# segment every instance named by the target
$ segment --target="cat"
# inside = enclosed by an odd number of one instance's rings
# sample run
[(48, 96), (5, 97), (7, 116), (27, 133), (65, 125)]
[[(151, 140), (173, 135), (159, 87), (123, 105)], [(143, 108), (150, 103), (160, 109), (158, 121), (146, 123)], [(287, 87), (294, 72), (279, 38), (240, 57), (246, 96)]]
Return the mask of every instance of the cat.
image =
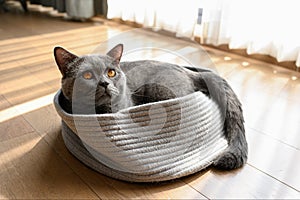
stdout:
[(62, 95), (60, 95), (60, 103), (66, 112), (78, 114), (96, 114), (113, 113), (128, 107), (153, 102), (170, 99), (187, 95), (196, 91), (200, 91), (217, 102), (221, 110), (224, 109), (224, 128), (225, 136), (228, 142), (228, 147), (224, 153), (213, 163), (215, 167), (221, 169), (232, 169), (239, 168), (247, 162), (248, 146), (245, 135), (244, 122), (243, 114), (241, 104), (234, 92), (225, 80), (210, 70), (203, 68), (198, 68), (187, 66), (180, 66), (173, 64), (150, 60), (143, 60), (128, 62), (120, 62), (123, 51), (123, 44), (118, 44), (105, 55), (93, 55), (77, 56), (61, 47), (54, 47), (54, 56), (58, 67), (62, 75), (61, 84)]

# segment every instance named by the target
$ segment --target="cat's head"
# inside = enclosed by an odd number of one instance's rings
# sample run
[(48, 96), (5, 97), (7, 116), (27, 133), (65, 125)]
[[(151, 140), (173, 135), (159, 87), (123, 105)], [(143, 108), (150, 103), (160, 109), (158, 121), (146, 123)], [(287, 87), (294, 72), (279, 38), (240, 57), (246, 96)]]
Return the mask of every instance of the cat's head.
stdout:
[(77, 56), (61, 47), (55, 47), (54, 52), (54, 56), (58, 67), (62, 75), (61, 87), (65, 98), (73, 104), (73, 111), (74, 109), (74, 102), (78, 103), (77, 113), (93, 113), (95, 107), (105, 105), (111, 105), (113, 101), (117, 101), (119, 96), (124, 92), (126, 85), (126, 78), (120, 67), (120, 61), (123, 50), (123, 44), (119, 44), (113, 48), (105, 55), (97, 55), (95, 54), (91, 55)]

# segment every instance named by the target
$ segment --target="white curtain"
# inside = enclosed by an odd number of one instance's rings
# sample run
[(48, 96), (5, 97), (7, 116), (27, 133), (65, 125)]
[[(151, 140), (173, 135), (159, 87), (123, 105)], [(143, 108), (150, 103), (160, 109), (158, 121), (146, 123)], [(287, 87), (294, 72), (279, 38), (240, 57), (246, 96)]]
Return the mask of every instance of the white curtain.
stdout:
[[(231, 49), (239, 48), (246, 49), (248, 54), (252, 54), (256, 53), (261, 54), (270, 55), (276, 58), (279, 62), (284, 61), (296, 61), (296, 65), (300, 68), (300, 17), (298, 16), (299, 10), (299, 0), (248, 0), (191, 0), (181, 1), (161, 0), (108, 0), (108, 18), (120, 18), (124, 20), (133, 21), (142, 24), (146, 27), (153, 27), (156, 29), (163, 29), (174, 32), (180, 37), (189, 37), (200, 36), (203, 43), (215, 45), (228, 44)], [(197, 25), (197, 18), (198, 8), (203, 8), (202, 25)]]
[(179, 37), (188, 37), (192, 38), (194, 34), (194, 29), (196, 25), (197, 7), (195, 6), (199, 0), (178, 1), (170, 0), (108, 0), (108, 9), (107, 18), (110, 19), (115, 18), (119, 18), (126, 21), (132, 21), (144, 25), (144, 27), (151, 27), (157, 30), (162, 29), (173, 32)]
[(203, 22), (199, 36), (202, 37), (205, 43), (216, 45), (225, 44), (229, 44), (229, 48), (234, 49), (239, 48), (246, 49), (248, 54), (252, 54), (256, 53), (261, 54), (270, 55), (276, 58), (279, 62), (284, 61), (296, 61), (296, 65), (300, 68), (300, 17), (298, 16), (299, 10), (299, 1), (295, 0), (280, 0), (274, 1), (264, 0), (251, 0), (247, 1), (235, 0), (203, 0), (204, 4)]

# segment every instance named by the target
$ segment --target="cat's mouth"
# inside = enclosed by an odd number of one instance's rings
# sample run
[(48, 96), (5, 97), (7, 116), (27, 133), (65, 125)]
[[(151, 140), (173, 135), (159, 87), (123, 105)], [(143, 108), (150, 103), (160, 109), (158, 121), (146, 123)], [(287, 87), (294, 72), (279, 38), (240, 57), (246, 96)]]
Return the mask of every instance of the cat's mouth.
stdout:
[(96, 98), (111, 98), (112, 96), (112, 94), (109, 89), (106, 88), (102, 88), (104, 89), (100, 91), (98, 90), (96, 94)]
[(107, 98), (111, 99), (113, 96), (117, 96), (119, 93), (118, 89), (112, 86), (108, 85), (107, 87), (104, 87), (97, 89), (96, 94), (96, 99), (105, 98), (105, 99)]

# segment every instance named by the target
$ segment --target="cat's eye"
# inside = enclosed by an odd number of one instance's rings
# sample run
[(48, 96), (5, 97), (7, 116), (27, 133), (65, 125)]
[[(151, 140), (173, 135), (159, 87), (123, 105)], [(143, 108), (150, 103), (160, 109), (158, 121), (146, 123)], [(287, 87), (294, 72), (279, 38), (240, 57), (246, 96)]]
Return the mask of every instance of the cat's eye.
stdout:
[(93, 76), (94, 75), (90, 72), (88, 71), (83, 73), (83, 78), (88, 80), (92, 78)]
[(116, 71), (113, 69), (109, 69), (107, 72), (107, 76), (111, 78), (116, 76)]

